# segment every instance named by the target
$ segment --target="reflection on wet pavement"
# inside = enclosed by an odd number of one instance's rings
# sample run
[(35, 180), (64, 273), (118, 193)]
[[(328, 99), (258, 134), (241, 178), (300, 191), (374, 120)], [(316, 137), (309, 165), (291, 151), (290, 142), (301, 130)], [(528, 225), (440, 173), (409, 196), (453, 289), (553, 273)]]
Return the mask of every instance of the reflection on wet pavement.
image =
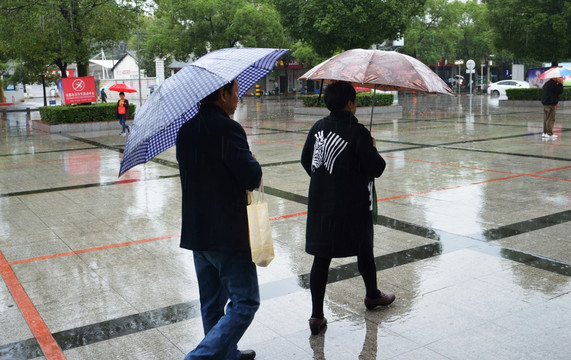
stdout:
[[(329, 320), (326, 332), (312, 337), (306, 323), (310, 313), (309, 275), (312, 259), (304, 250), (308, 178), (298, 161), (309, 128), (319, 117), (293, 115), (299, 98), (244, 99), (235, 115), (248, 134), (250, 145), (262, 165), (277, 257), (268, 268), (258, 268), (262, 303), (254, 321), (239, 345), (243, 348), (254, 348), (258, 359), (497, 359), (530, 358), (566, 359), (571, 350), (567, 314), (571, 309), (571, 251), (569, 240), (571, 161), (569, 154), (569, 109), (558, 110), (554, 141), (541, 140), (542, 108), (502, 105), (497, 97), (398, 96), (403, 116), (377, 114), (371, 131), (388, 165), (384, 175), (376, 181), (379, 203), (378, 223), (375, 227), (375, 255), (380, 289), (395, 292), (398, 300), (387, 308), (370, 311), (363, 306), (364, 289), (355, 258), (333, 259), (326, 296), (325, 315)], [(102, 358), (180, 359), (202, 339), (197, 286), (191, 253), (178, 248), (180, 225), (180, 186), (174, 149), (169, 149), (145, 165), (137, 166), (118, 180), (117, 175), (125, 140), (114, 131), (61, 134), (35, 132), (30, 124), (39, 118), (37, 111), (0, 113), (0, 271), (0, 358), (52, 358), (59, 350), (67, 359)], [(54, 354), (35, 330), (44, 323), (56, 348)]]

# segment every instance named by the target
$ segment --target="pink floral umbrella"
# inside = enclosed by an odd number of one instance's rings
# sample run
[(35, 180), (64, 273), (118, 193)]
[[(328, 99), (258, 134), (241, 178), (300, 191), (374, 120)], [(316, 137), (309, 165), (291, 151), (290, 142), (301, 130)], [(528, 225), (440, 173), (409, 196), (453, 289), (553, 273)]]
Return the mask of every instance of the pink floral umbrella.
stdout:
[(391, 91), (417, 91), (455, 95), (445, 82), (426, 65), (412, 57), (392, 51), (352, 49), (332, 57), (311, 69), (301, 76), (300, 79), (313, 80), (323, 80), (327, 83), (338, 81), (345, 81), (351, 83), (355, 86)]
[[(389, 91), (418, 91), (432, 93), (440, 93), (455, 96), (455, 94), (442, 79), (423, 63), (407, 55), (391, 51), (356, 49), (352, 49), (334, 56), (314, 67), (301, 76), (301, 80), (321, 80), (321, 82), (331, 83), (337, 81), (345, 81), (350, 83), (354, 86)], [(373, 115), (371, 112), (371, 128)], [(375, 98), (373, 93), (373, 108)]]

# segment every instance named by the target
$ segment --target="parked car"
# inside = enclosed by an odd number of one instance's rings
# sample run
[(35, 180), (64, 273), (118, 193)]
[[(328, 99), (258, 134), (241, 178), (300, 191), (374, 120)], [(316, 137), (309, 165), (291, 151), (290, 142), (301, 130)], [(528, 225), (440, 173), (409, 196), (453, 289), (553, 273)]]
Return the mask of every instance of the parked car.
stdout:
[(490, 95), (502, 96), (506, 96), (506, 89), (517, 88), (529, 88), (530, 84), (526, 81), (506, 80), (502, 80), (488, 85), (487, 93)]

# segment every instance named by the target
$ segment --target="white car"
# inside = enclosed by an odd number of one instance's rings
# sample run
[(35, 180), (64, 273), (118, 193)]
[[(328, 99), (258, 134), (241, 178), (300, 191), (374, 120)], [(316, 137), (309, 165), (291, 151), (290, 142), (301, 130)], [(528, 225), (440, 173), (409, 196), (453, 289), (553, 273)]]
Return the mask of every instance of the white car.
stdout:
[(488, 86), (487, 93), (490, 95), (502, 96), (506, 96), (506, 89), (519, 88), (530, 88), (530, 84), (526, 81), (506, 80), (502, 80), (497, 82), (493, 83)]

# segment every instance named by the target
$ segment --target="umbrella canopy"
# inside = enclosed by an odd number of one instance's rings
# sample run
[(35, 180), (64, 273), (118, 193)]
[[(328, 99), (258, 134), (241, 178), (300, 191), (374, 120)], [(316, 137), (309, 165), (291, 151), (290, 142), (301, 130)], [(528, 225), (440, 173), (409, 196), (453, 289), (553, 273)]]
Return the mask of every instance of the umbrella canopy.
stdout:
[(353, 49), (337, 55), (325, 61), (311, 69), (299, 78), (306, 80), (322, 80), (326, 82), (339, 81), (346, 81), (355, 86), (373, 88), (384, 90), (417, 91), (433, 93), (441, 93), (451, 95), (455, 95), (445, 82), (423, 63), (409, 56), (392, 51)]
[(175, 145), (178, 131), (182, 125), (196, 114), (202, 99), (231, 81), (237, 78), (239, 86), (239, 97), (243, 96), (249, 88), (274, 68), (276, 61), (289, 49), (249, 48), (227, 48), (212, 52), (200, 58), (192, 64), (187, 65), (174, 75), (166, 79), (143, 104), (136, 114), (121, 162), (119, 176), (134, 166), (148, 161), (161, 152)]
[(546, 79), (564, 77), (571, 76), (571, 69), (566, 68), (562, 67), (553, 67), (544, 72), (538, 76), (538, 79)]
[(371, 89), (366, 87), (354, 87), (356, 92), (367, 92), (371, 91)]
[(110, 86), (109, 89), (111, 91), (121, 92), (130, 93), (136, 93), (137, 91), (136, 89), (131, 86), (124, 83), (120, 83)]
[(106, 86), (102, 87), (99, 89), (100, 91), (103, 90), (108, 90), (109, 88), (109, 86)]
[(151, 84), (147, 87), (150, 88), (155, 88), (159, 86), (158, 84)]

